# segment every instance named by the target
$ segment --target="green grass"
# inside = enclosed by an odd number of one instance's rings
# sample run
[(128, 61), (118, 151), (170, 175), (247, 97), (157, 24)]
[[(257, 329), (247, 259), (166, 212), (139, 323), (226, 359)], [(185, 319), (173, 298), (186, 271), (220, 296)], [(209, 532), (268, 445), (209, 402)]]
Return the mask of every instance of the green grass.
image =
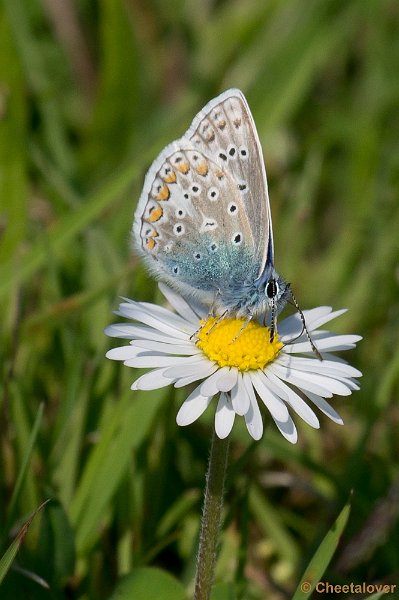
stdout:
[[(130, 251), (128, 233), (147, 167), (165, 144), (181, 135), (204, 103), (229, 86), (241, 87), (249, 100), (264, 148), (273, 214), (277, 269), (291, 282), (302, 308), (323, 304), (350, 309), (336, 324), (336, 330), (361, 334), (364, 339), (349, 360), (364, 373), (360, 393), (333, 402), (346, 421), (342, 428), (323, 419), (320, 432), (298, 422), (300, 441), (292, 448), (270, 425), (260, 443), (252, 443), (243, 426), (236, 424), (232, 436), (232, 463), (228, 474), (225, 521), (213, 600), (282, 600), (292, 597), (308, 565), (330, 583), (399, 581), (398, 477), (399, 285), (399, 12), (396, 0), (226, 0), (217, 2), (82, 0), (57, 3), (34, 0), (3, 0), (0, 9), (0, 367), (1, 378), (0, 515), (0, 599), (96, 600), (119, 598), (189, 598), (193, 579), (202, 493), (213, 418), (212, 409), (191, 427), (177, 428), (174, 417), (187, 391), (132, 392), (129, 388), (135, 373), (103, 358), (112, 343), (103, 334), (121, 295), (143, 300), (160, 299), (156, 286)], [(346, 526), (340, 513), (352, 492), (351, 509)], [(68, 14), (79, 33), (72, 40)], [(345, 529), (331, 560), (340, 527)], [(48, 497), (52, 501), (33, 514)], [(33, 515), (28, 532), (22, 529)]]

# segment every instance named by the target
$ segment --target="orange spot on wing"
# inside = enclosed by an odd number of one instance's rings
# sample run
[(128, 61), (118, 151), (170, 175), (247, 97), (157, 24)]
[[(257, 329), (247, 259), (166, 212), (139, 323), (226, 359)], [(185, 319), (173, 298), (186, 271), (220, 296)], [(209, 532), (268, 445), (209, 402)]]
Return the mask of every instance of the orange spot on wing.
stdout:
[(183, 174), (187, 174), (190, 168), (189, 163), (185, 162), (183, 162), (177, 165), (177, 169)]
[(206, 162), (203, 162), (197, 166), (196, 169), (199, 175), (204, 176), (206, 176), (207, 175), (209, 170), (208, 165)]
[(165, 182), (166, 183), (175, 183), (177, 178), (176, 177), (176, 173), (173, 171), (170, 172), (170, 173), (166, 175), (163, 179)]
[(159, 207), (153, 207), (153, 209), (151, 209), (149, 214), (148, 221), (151, 223), (157, 222), (163, 215), (163, 211), (162, 207), (158, 206)]
[(146, 247), (149, 251), (153, 250), (156, 245), (156, 241), (152, 238), (148, 238), (146, 241)]
[(170, 195), (170, 191), (167, 185), (165, 184), (161, 186), (160, 186), (158, 191), (154, 194), (153, 195), (154, 199), (158, 200), (159, 201), (166, 201), (169, 199)]

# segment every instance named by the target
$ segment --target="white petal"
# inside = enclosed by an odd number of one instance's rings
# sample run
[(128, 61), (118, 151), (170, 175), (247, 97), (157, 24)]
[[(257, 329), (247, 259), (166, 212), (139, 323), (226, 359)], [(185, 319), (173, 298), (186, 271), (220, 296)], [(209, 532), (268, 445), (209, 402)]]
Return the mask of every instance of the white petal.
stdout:
[[(160, 318), (156, 310), (151, 311), (140, 306), (131, 306), (126, 303), (120, 305), (120, 309), (118, 313), (122, 316), (136, 320), (164, 333), (177, 338), (187, 340), (195, 331), (194, 326), (185, 321), (183, 325), (177, 326), (174, 318), (171, 317), (178, 317), (169, 311), (169, 315)], [(160, 308), (153, 305), (153, 307), (158, 309)]]
[(182, 318), (188, 321), (198, 327), (198, 316), (192, 309), (185, 299), (165, 284), (161, 282), (158, 285), (161, 292), (171, 305)]
[[(318, 332), (317, 334), (313, 334), (312, 337), (316, 347), (319, 351), (329, 351), (348, 350), (354, 348), (357, 342), (361, 340), (361, 336), (351, 335), (336, 335), (326, 332)], [(304, 342), (295, 342), (289, 345), (287, 345), (283, 348), (284, 353), (289, 353), (313, 352), (310, 342), (306, 341)]]
[(248, 410), (245, 416), (245, 420), (248, 431), (253, 438), (253, 439), (257, 440), (261, 439), (263, 432), (263, 424), (261, 415), (258, 404), (256, 399), (251, 380), (248, 373), (243, 373), (243, 380), (246, 391), (250, 401), (250, 405)]
[(224, 376), (228, 376), (229, 371), (229, 367), (224, 367), (219, 369), (209, 377), (202, 383), (201, 389), (201, 393), (206, 396), (214, 395), (221, 391), (219, 387), (218, 382), (221, 378), (222, 381)]
[(231, 391), (231, 397), (232, 405), (235, 411), (238, 415), (242, 416), (246, 414), (249, 408), (250, 404), (250, 400), (243, 382), (242, 375), (239, 371), (237, 375), (237, 380), (236, 384)]
[(231, 402), (227, 395), (225, 393), (221, 393), (218, 403), (215, 416), (215, 429), (217, 436), (221, 439), (226, 438), (230, 433), (232, 429), (234, 422), (235, 417), (235, 413), (232, 407)]
[(264, 382), (268, 389), (270, 389), (274, 394), (276, 396), (285, 402), (286, 401), (288, 400), (288, 394), (285, 393), (281, 386), (276, 386), (275, 382), (271, 380), (272, 379), (266, 377), (266, 370), (264, 371), (259, 371), (261, 370), (257, 371), (261, 378), (263, 379), (265, 378)]
[(219, 390), (223, 392), (229, 392), (235, 385), (237, 381), (238, 375), (238, 369), (233, 367), (226, 373), (221, 372), (221, 376), (217, 380), (217, 385)]
[(273, 417), (281, 421), (286, 421), (289, 416), (288, 410), (285, 404), (279, 397), (275, 395), (271, 389), (270, 382), (262, 372), (253, 371), (249, 373), (252, 382), (259, 396)]
[(276, 376), (273, 372), (269, 370), (270, 364), (267, 368), (266, 373), (267, 378), (271, 379), (276, 385), (279, 390), (281, 387), (288, 396), (287, 402), (304, 421), (314, 428), (319, 428), (319, 422), (315, 414), (299, 395)]
[(343, 424), (343, 420), (340, 416), (328, 402), (323, 398), (317, 395), (310, 392), (304, 392), (305, 394), (319, 409), (322, 412), (337, 424)]
[(341, 378), (340, 381), (346, 385), (350, 390), (355, 391), (357, 391), (361, 388), (356, 380)]
[[(302, 319), (300, 313), (298, 312), (284, 319), (278, 323), (278, 332), (280, 339), (283, 337), (289, 339), (296, 337), (304, 333), (304, 329)], [(327, 321), (331, 320), (332, 308), (328, 306), (322, 306), (312, 309), (303, 311), (303, 313), (308, 331), (312, 331), (316, 327), (312, 324), (321, 322), (323, 319), (327, 319)], [(339, 316), (337, 313), (335, 316)]]
[(213, 397), (206, 397), (200, 394), (200, 386), (198, 386), (188, 397), (181, 406), (176, 418), (177, 424), (183, 426), (191, 424), (198, 418), (199, 418), (209, 405)]
[(327, 388), (328, 387), (321, 386), (310, 381), (305, 376), (309, 374), (304, 373), (302, 377), (296, 376), (292, 370), (287, 375), (287, 370), (283, 368), (278, 365), (272, 364), (267, 365), (266, 374), (272, 373), (277, 376), (281, 380), (286, 381), (293, 385), (298, 387), (301, 389), (308, 390), (324, 397), (332, 397), (333, 395), (332, 391)]
[(208, 359), (202, 355), (196, 355), (187, 360), (186, 358), (186, 362), (179, 363), (177, 366), (171, 366), (169, 370), (165, 373), (168, 377), (179, 378), (193, 376), (205, 369), (215, 364)]
[(105, 356), (109, 359), (114, 360), (120, 360), (124, 361), (135, 358), (141, 351), (136, 349), (129, 345), (111, 349), (107, 352)]
[(164, 378), (164, 374), (165, 368), (156, 369), (144, 374), (140, 377), (132, 384), (131, 389), (134, 390), (152, 390), (162, 388), (172, 384), (174, 380), (169, 378)]
[(361, 377), (363, 373), (346, 363), (339, 363), (324, 359), (321, 361), (315, 358), (307, 358), (281, 354), (275, 362), (289, 369), (293, 369), (300, 372), (307, 372), (324, 377), (324, 376), (343, 381), (352, 381), (352, 377)]
[(333, 320), (346, 313), (348, 309), (347, 308), (334, 311), (333, 312), (330, 308), (330, 312), (323, 315), (318, 315), (314, 314), (309, 317), (309, 311), (304, 311), (305, 322), (308, 328), (308, 319), (310, 326), (308, 329), (309, 331), (313, 331), (319, 328), (328, 322)]
[[(104, 332), (107, 336), (112, 337), (130, 339), (132, 339), (136, 336), (131, 332), (131, 328), (136, 326), (129, 323), (118, 323), (114, 324), (108, 326), (104, 328)], [(143, 329), (147, 329), (146, 327), (138, 326)], [(143, 337), (146, 338), (145, 334)]]
[(131, 344), (137, 347), (157, 352), (161, 352), (166, 354), (187, 355), (194, 355), (199, 354), (203, 355), (202, 351), (193, 344), (188, 342), (168, 343), (161, 343), (156, 341), (146, 340), (135, 340)]
[(295, 444), (297, 441), (298, 436), (297, 435), (297, 431), (294, 423), (290, 415), (288, 421), (279, 421), (274, 418), (275, 423), (278, 428), (280, 432), (290, 443)]
[(219, 366), (211, 363), (207, 363), (198, 367), (195, 371), (195, 373), (188, 376), (187, 373), (187, 368), (185, 371), (184, 376), (182, 376), (175, 382), (174, 387), (179, 388), (183, 387), (192, 383), (208, 377), (214, 373), (215, 371), (219, 369)]
[(152, 340), (169, 343), (177, 343), (181, 341), (181, 337), (177, 338), (169, 335), (163, 334), (146, 325), (131, 323), (119, 323), (108, 326), (104, 330), (105, 334), (111, 337), (130, 339), (135, 339)]
[[(309, 332), (315, 331), (317, 328), (347, 312), (347, 309), (332, 311), (332, 308), (327, 306), (322, 306), (312, 309), (303, 311), (306, 326)], [(283, 341), (287, 341), (303, 335), (305, 340), (305, 334), (301, 316), (299, 312), (283, 320), (278, 327), (278, 331), (280, 339), (283, 338)]]
[[(282, 385), (282, 381), (286, 381), (293, 385), (305, 390), (308, 390), (319, 395), (326, 397), (332, 397), (333, 393), (328, 388), (316, 384), (306, 379), (306, 373), (303, 374), (303, 377), (296, 376), (291, 370), (288, 375), (286, 375), (287, 371), (278, 365), (270, 364), (265, 369), (266, 376), (272, 375), (276, 376)], [(286, 391), (287, 389), (283, 383), (283, 387)]]
[[(279, 322), (277, 327), (279, 339), (285, 343), (291, 340), (296, 338), (301, 339), (306, 335), (304, 329), (303, 323), (301, 317), (299, 313), (296, 313), (286, 318)], [(329, 309), (329, 313), (331, 311), (331, 307), (322, 307), (325, 309)]]
[(193, 326), (193, 324), (182, 317), (171, 311), (170, 309), (160, 305), (146, 302), (137, 302), (139, 308), (147, 313), (156, 317), (163, 321), (167, 322), (170, 325), (175, 327), (180, 330), (186, 330), (187, 325), (191, 329)]
[(190, 306), (194, 312), (198, 315), (198, 321), (202, 320), (206, 320), (210, 315), (210, 310), (209, 305), (204, 305), (201, 301), (194, 297), (190, 297), (189, 302)]
[(330, 362), (335, 362), (344, 364), (348, 365), (349, 364), (347, 360), (346, 360), (342, 357), (331, 353), (325, 352), (323, 354), (323, 361), (326, 360), (327, 360)]
[(330, 397), (334, 394), (341, 395), (350, 395), (351, 391), (345, 384), (338, 380), (322, 375), (293, 369), (279, 365), (276, 361), (273, 365), (269, 365), (271, 370), (280, 378), (293, 384), (299, 387), (310, 391), (324, 397)]
[[(125, 361), (125, 365), (130, 367), (143, 368), (165, 367), (180, 366), (184, 368), (197, 363), (193, 360), (197, 357), (185, 357), (167, 356), (160, 354), (158, 355), (153, 352), (144, 352), (139, 356)], [(169, 372), (167, 376), (171, 376)]]
[(276, 360), (276, 364), (280, 364), (294, 369), (317, 373), (323, 373), (329, 376), (338, 378), (345, 377), (358, 377), (363, 374), (357, 369), (346, 363), (337, 363), (326, 359), (321, 361), (316, 358), (309, 358), (293, 356), (281, 353)]

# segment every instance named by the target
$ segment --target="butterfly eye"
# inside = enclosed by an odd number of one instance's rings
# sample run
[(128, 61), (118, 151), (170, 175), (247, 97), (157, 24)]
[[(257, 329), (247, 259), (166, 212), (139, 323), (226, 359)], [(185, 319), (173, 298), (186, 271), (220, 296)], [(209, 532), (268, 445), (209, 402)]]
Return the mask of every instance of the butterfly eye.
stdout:
[(278, 293), (278, 285), (275, 279), (270, 279), (267, 284), (266, 289), (266, 293), (267, 297), (271, 299), (276, 297)]

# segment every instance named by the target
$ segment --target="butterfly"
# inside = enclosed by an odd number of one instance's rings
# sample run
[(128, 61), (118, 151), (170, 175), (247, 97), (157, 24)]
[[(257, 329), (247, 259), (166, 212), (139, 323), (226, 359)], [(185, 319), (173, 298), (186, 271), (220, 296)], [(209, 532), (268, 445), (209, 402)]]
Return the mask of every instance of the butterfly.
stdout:
[(256, 127), (247, 102), (242, 92), (237, 89), (229, 89), (209, 102), (197, 115), (183, 137), (169, 144), (158, 156), (149, 169), (135, 215), (133, 230), (134, 242), (153, 274), (183, 295), (208, 305), (214, 315), (242, 318), (247, 322), (254, 318), (272, 321), (273, 338), (277, 316), (291, 295), (290, 286), (275, 270), (272, 224), (267, 181), (262, 151)]

